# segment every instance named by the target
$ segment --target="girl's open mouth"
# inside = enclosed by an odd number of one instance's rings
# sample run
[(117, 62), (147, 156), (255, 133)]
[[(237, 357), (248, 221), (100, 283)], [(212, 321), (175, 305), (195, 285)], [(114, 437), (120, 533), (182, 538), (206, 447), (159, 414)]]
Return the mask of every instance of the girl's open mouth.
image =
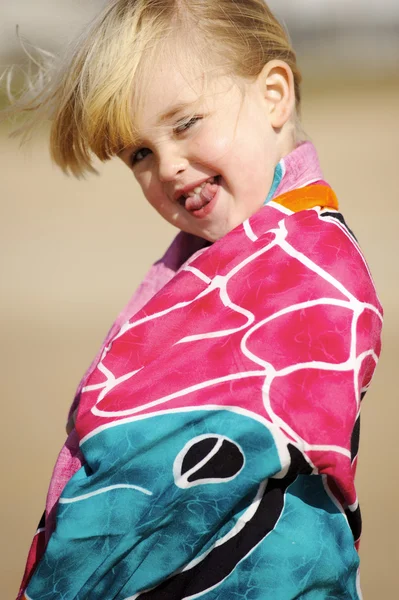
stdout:
[[(202, 217), (209, 213), (211, 208), (210, 205), (215, 198), (220, 185), (220, 175), (210, 178), (200, 186), (199, 186), (188, 193), (180, 197), (179, 202), (190, 213), (197, 217)], [(204, 210), (209, 207), (209, 210)]]

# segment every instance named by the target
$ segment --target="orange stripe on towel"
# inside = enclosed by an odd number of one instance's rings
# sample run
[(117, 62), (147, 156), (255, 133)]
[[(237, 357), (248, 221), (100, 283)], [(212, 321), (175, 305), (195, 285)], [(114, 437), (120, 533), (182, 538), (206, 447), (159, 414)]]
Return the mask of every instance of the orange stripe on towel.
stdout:
[(310, 209), (319, 206), (323, 208), (329, 208), (337, 210), (339, 206), (337, 198), (334, 192), (329, 186), (323, 185), (309, 185), (308, 187), (296, 189), (281, 195), (274, 199), (273, 201), (284, 206), (293, 212), (298, 212), (302, 210)]

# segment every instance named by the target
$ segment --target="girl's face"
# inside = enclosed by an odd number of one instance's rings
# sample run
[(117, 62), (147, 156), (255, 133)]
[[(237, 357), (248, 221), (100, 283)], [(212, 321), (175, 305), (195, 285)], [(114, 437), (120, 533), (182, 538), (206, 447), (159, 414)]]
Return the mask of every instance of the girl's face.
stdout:
[(275, 167), (280, 159), (277, 140), (278, 133), (270, 122), (271, 109), (259, 81), (249, 82), (242, 80), (243, 89), (237, 82), (225, 77), (215, 78), (207, 87), (205, 95), (201, 95), (201, 81), (185, 79), (178, 68), (169, 66), (157, 70), (152, 76), (138, 125), (141, 143), (135, 147), (126, 149), (119, 155), (133, 172), (148, 201), (166, 220), (180, 229), (213, 242), (222, 237), (257, 211), (263, 204), (271, 187)]

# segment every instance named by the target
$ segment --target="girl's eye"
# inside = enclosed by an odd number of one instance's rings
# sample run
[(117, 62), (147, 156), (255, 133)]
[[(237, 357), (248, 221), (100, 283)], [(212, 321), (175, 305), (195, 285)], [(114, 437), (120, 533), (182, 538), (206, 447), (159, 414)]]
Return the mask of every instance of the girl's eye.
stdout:
[(202, 116), (195, 116), (187, 120), (182, 122), (174, 128), (174, 133), (177, 134), (181, 133), (192, 127), (194, 124), (203, 118)]
[(151, 153), (151, 150), (148, 148), (140, 148), (139, 150), (133, 153), (131, 157), (131, 161), (132, 165), (136, 164), (138, 162), (142, 161), (147, 155)]
[[(173, 130), (174, 134), (179, 134), (184, 132), (194, 126), (197, 122), (203, 118), (202, 116), (196, 115), (185, 121), (181, 121), (178, 125), (175, 126)], [(136, 151), (131, 155), (131, 162), (132, 166), (142, 161), (148, 155), (153, 152), (148, 148), (144, 147)]]

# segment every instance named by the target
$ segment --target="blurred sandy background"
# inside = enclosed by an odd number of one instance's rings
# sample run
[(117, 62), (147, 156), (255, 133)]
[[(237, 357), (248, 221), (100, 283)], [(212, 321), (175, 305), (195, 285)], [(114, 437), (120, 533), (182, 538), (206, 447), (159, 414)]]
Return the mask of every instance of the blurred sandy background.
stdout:
[[(158, 258), (175, 232), (143, 200), (130, 172), (116, 160), (101, 168), (101, 176), (78, 182), (62, 175), (49, 161), (44, 130), (27, 149), (18, 150), (18, 142), (7, 137), (9, 126), (0, 127), (1, 272), (1, 373), (3, 415), (1, 443), (2, 469), (0, 598), (6, 600), (15, 598), (29, 545), (44, 506), (47, 486), (54, 461), (63, 442), (66, 413), (77, 384), (116, 314), (127, 300), (152, 262)], [(296, 2), (274, 0), (270, 5), (279, 10), (291, 30), (304, 70), (303, 122), (305, 130), (317, 146), (325, 175), (336, 191), (348, 221), (356, 233), (368, 259), (385, 311), (384, 349), (373, 385), (364, 401), (358, 487), (365, 525), (361, 549), (364, 600), (397, 598), (396, 570), (399, 566), (398, 478), (397, 423), (399, 419), (395, 364), (398, 350), (398, 250), (397, 246), (399, 127), (399, 52), (395, 41), (399, 29), (395, 2), (379, 2), (380, 10), (386, 9), (386, 19), (375, 27), (375, 12), (360, 30), (345, 19), (349, 3), (331, 2), (331, 13), (318, 12), (316, 22), (310, 22), (312, 0)], [(24, 24), (30, 41), (53, 48), (61, 44), (104, 2), (91, 0), (83, 5), (76, 0), (27, 2), (0, 0), (0, 65), (22, 61), (14, 40), (14, 23)]]

